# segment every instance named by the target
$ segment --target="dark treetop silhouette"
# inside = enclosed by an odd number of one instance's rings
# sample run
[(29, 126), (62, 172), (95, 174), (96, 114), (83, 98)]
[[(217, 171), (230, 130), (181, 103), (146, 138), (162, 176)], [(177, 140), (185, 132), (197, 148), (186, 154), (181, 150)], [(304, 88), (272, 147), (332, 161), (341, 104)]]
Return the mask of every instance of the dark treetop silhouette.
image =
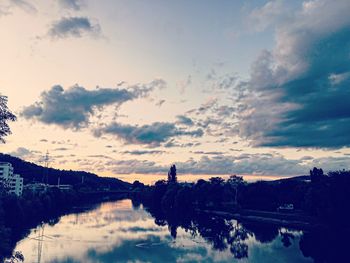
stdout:
[(9, 110), (7, 104), (8, 100), (6, 96), (0, 95), (0, 142), (4, 143), (5, 142), (4, 137), (12, 133), (8, 124), (9, 121), (14, 121), (16, 120), (16, 116)]
[(168, 172), (168, 183), (177, 183), (177, 175), (176, 168), (175, 164), (171, 166)]

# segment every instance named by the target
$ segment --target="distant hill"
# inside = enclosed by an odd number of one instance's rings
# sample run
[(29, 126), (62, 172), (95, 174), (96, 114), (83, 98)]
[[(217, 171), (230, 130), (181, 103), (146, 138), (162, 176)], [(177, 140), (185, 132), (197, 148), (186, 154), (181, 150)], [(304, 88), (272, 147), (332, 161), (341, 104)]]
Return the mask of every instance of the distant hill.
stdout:
[(52, 185), (56, 185), (58, 181), (58, 178), (60, 178), (60, 184), (81, 185), (82, 179), (84, 182), (84, 186), (90, 187), (94, 189), (110, 187), (112, 189), (126, 189), (130, 187), (130, 184), (121, 180), (114, 178), (104, 177), (100, 177), (95, 174), (83, 171), (61, 170), (60, 169), (48, 168), (29, 162), (23, 160), (19, 158), (9, 155), (0, 153), (0, 162), (7, 162), (11, 163), (14, 168), (14, 173), (19, 174), (24, 178), (24, 184), (27, 184), (37, 182), (43, 182), (43, 175), (47, 173), (48, 183)]

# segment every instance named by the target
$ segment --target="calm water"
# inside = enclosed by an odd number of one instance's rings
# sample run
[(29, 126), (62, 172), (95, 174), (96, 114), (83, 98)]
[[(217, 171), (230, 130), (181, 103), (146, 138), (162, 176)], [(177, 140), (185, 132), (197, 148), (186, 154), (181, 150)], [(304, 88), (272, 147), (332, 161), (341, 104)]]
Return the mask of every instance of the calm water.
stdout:
[[(186, 230), (182, 227), (170, 227), (162, 222), (157, 221), (145, 210), (141, 207), (134, 208), (130, 199), (104, 203), (91, 211), (64, 216), (55, 224), (46, 224), (32, 230), (29, 236), (20, 241), (15, 250), (22, 251), (26, 262), (98, 262), (102, 263), (121, 262), (246, 262), (314, 262), (309, 258), (304, 257), (299, 247), (299, 243), (302, 233), (281, 228), (272, 229), (263, 227), (251, 227), (246, 229), (235, 221), (213, 221), (191, 222), (191, 230)], [(220, 226), (222, 222), (226, 225), (231, 225), (235, 228), (230, 228), (229, 233), (225, 233)]]

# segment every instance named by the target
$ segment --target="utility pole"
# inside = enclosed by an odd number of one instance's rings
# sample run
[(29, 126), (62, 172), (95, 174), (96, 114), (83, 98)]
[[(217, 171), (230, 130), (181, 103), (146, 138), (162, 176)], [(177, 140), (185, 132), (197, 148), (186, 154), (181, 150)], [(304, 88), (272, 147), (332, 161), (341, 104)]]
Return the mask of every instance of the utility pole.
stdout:
[(44, 159), (44, 167), (45, 167), (43, 175), (43, 183), (47, 185), (48, 183), (48, 175), (49, 159), (49, 152), (47, 151), (45, 156)]

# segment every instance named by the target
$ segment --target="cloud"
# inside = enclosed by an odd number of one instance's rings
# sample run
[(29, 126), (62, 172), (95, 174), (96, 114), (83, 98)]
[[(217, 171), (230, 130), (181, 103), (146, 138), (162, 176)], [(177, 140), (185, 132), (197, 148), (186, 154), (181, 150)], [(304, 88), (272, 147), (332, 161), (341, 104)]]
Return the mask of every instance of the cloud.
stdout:
[(28, 13), (32, 14), (36, 14), (38, 12), (35, 6), (28, 2), (23, 0), (10, 0), (10, 2), (12, 5), (17, 7)]
[[(310, 169), (314, 167), (322, 167), (326, 172), (334, 170), (345, 169), (349, 169), (350, 157), (331, 157), (312, 159), (308, 158), (294, 159), (287, 159), (280, 155), (264, 154), (243, 154), (236, 156), (225, 156), (220, 154), (212, 156), (202, 156), (198, 159), (191, 158), (184, 162), (175, 162), (179, 174), (218, 175), (243, 174), (250, 175), (272, 175), (287, 176), (304, 175), (308, 174)], [(170, 165), (160, 165), (152, 161), (131, 159), (133, 160), (126, 160), (110, 161), (105, 164), (105, 168), (111, 170), (117, 174), (166, 174)]]
[(292, 6), (287, 6), (288, 1), (278, 0), (272, 0), (274, 1), (269, 1), (263, 6), (259, 8), (254, 9), (248, 16), (248, 22), (255, 30), (260, 31), (264, 30), (270, 26), (280, 22), (284, 22), (288, 19), (289, 21), (291, 13), (290, 10)]
[(87, 156), (91, 158), (106, 159), (112, 159), (110, 156), (98, 154), (96, 155), (89, 155)]
[(196, 154), (207, 155), (221, 155), (225, 154), (224, 152), (214, 151), (193, 151), (192, 153)]
[(248, 174), (271, 175), (296, 175), (305, 173), (309, 171), (300, 165), (298, 160), (288, 160), (280, 156), (272, 156), (268, 154), (243, 154), (235, 157), (233, 156), (215, 155), (211, 157), (206, 156), (202, 156), (199, 160), (191, 159), (185, 162), (177, 163), (178, 170), (182, 173), (195, 174), (216, 174), (220, 175), (229, 174)]
[(20, 158), (30, 157), (33, 156), (32, 150), (31, 152), (29, 149), (23, 147), (19, 147), (14, 151), (9, 153), (10, 155)]
[(58, 0), (59, 3), (61, 7), (74, 10), (77, 11), (78, 11), (82, 8), (83, 2), (80, 0)]
[(213, 91), (217, 93), (221, 91), (225, 91), (234, 87), (236, 83), (239, 79), (237, 74), (235, 73), (217, 74), (215, 70), (211, 68), (211, 71), (207, 74), (206, 78), (210, 86), (207, 90), (208, 92), (212, 92)]
[(196, 142), (182, 143), (179, 142), (174, 139), (169, 140), (167, 143), (166, 142), (163, 146), (167, 148), (178, 147), (184, 148), (195, 147), (201, 145), (201, 143), (200, 142)]
[(295, 13), (288, 21), (279, 23), (276, 27), (276, 45), (272, 51), (263, 51), (253, 65), (249, 80), (236, 86), (239, 91), (239, 95), (235, 103), (238, 114), (239, 123), (237, 127), (240, 136), (249, 140), (256, 146), (291, 147), (316, 147), (335, 148), (350, 146), (350, 109), (347, 104), (350, 99), (350, 28), (350, 6), (348, 1), (342, 0), (337, 1), (315, 0), (305, 2), (300, 10)]
[(22, 159), (29, 160), (35, 159), (42, 154), (38, 151), (33, 151), (28, 149), (24, 147), (19, 147), (16, 149), (8, 154)]
[(178, 121), (176, 121), (180, 124), (186, 125), (188, 126), (192, 126), (194, 124), (191, 118), (187, 117), (183, 115), (178, 115), (177, 117)]
[(3, 16), (9, 15), (10, 14), (9, 7), (10, 6), (5, 6), (1, 4), (0, 5), (0, 17)]
[(122, 154), (139, 155), (156, 155), (160, 154), (165, 153), (165, 151), (157, 150), (134, 150), (130, 151), (125, 151), (121, 152)]
[(143, 160), (116, 160), (114, 161), (110, 161), (106, 163), (105, 168), (112, 170), (113, 173), (118, 174), (133, 174), (131, 173), (138, 174), (158, 174), (165, 173), (167, 172), (169, 168), (168, 167), (158, 166), (155, 162), (151, 161)]
[(117, 88), (97, 88), (94, 90), (88, 90), (83, 87), (77, 85), (65, 90), (62, 86), (58, 85), (54, 86), (48, 91), (43, 92), (39, 101), (24, 108), (21, 113), (21, 116), (27, 119), (33, 119), (46, 124), (55, 124), (65, 128), (79, 129), (85, 127), (89, 124), (90, 117), (105, 106), (112, 105), (119, 106), (128, 101), (148, 96), (150, 92), (157, 88), (165, 86), (165, 82), (161, 80), (155, 80), (147, 84), (130, 86), (126, 88), (119, 87)]
[(182, 80), (176, 83), (177, 87), (179, 88), (180, 94), (184, 94), (188, 86), (189, 87), (192, 83), (192, 76), (190, 75), (189, 74), (185, 80)]
[(56, 148), (52, 151), (66, 151), (71, 150), (71, 149), (64, 147), (58, 147), (60, 148)]
[(166, 100), (163, 99), (159, 100), (156, 104), (156, 106), (160, 107), (166, 102), (164, 101)]
[(94, 132), (95, 136), (99, 137), (105, 134), (110, 134), (115, 136), (120, 139), (127, 144), (142, 144), (147, 145), (152, 147), (156, 147), (174, 137), (183, 136), (200, 137), (203, 135), (203, 131), (200, 129), (190, 131), (178, 128), (173, 123), (163, 122), (156, 122), (149, 125), (138, 126), (136, 125), (119, 124), (119, 123), (114, 122), (109, 124), (104, 127), (96, 129)]
[(73, 37), (79, 38), (87, 35), (94, 36), (99, 36), (101, 32), (101, 27), (96, 21), (95, 23), (91, 22), (89, 18), (85, 17), (62, 17), (60, 20), (53, 22), (48, 32), (49, 36), (54, 39), (60, 39), (64, 38)]
[(237, 126), (237, 122), (235, 119), (237, 112), (235, 107), (227, 105), (220, 105), (219, 100), (215, 98), (211, 98), (206, 102), (201, 105), (197, 108), (187, 111), (186, 113), (190, 118), (194, 124), (194, 126), (204, 129), (207, 135), (225, 137), (231, 137), (237, 135), (238, 131)]

